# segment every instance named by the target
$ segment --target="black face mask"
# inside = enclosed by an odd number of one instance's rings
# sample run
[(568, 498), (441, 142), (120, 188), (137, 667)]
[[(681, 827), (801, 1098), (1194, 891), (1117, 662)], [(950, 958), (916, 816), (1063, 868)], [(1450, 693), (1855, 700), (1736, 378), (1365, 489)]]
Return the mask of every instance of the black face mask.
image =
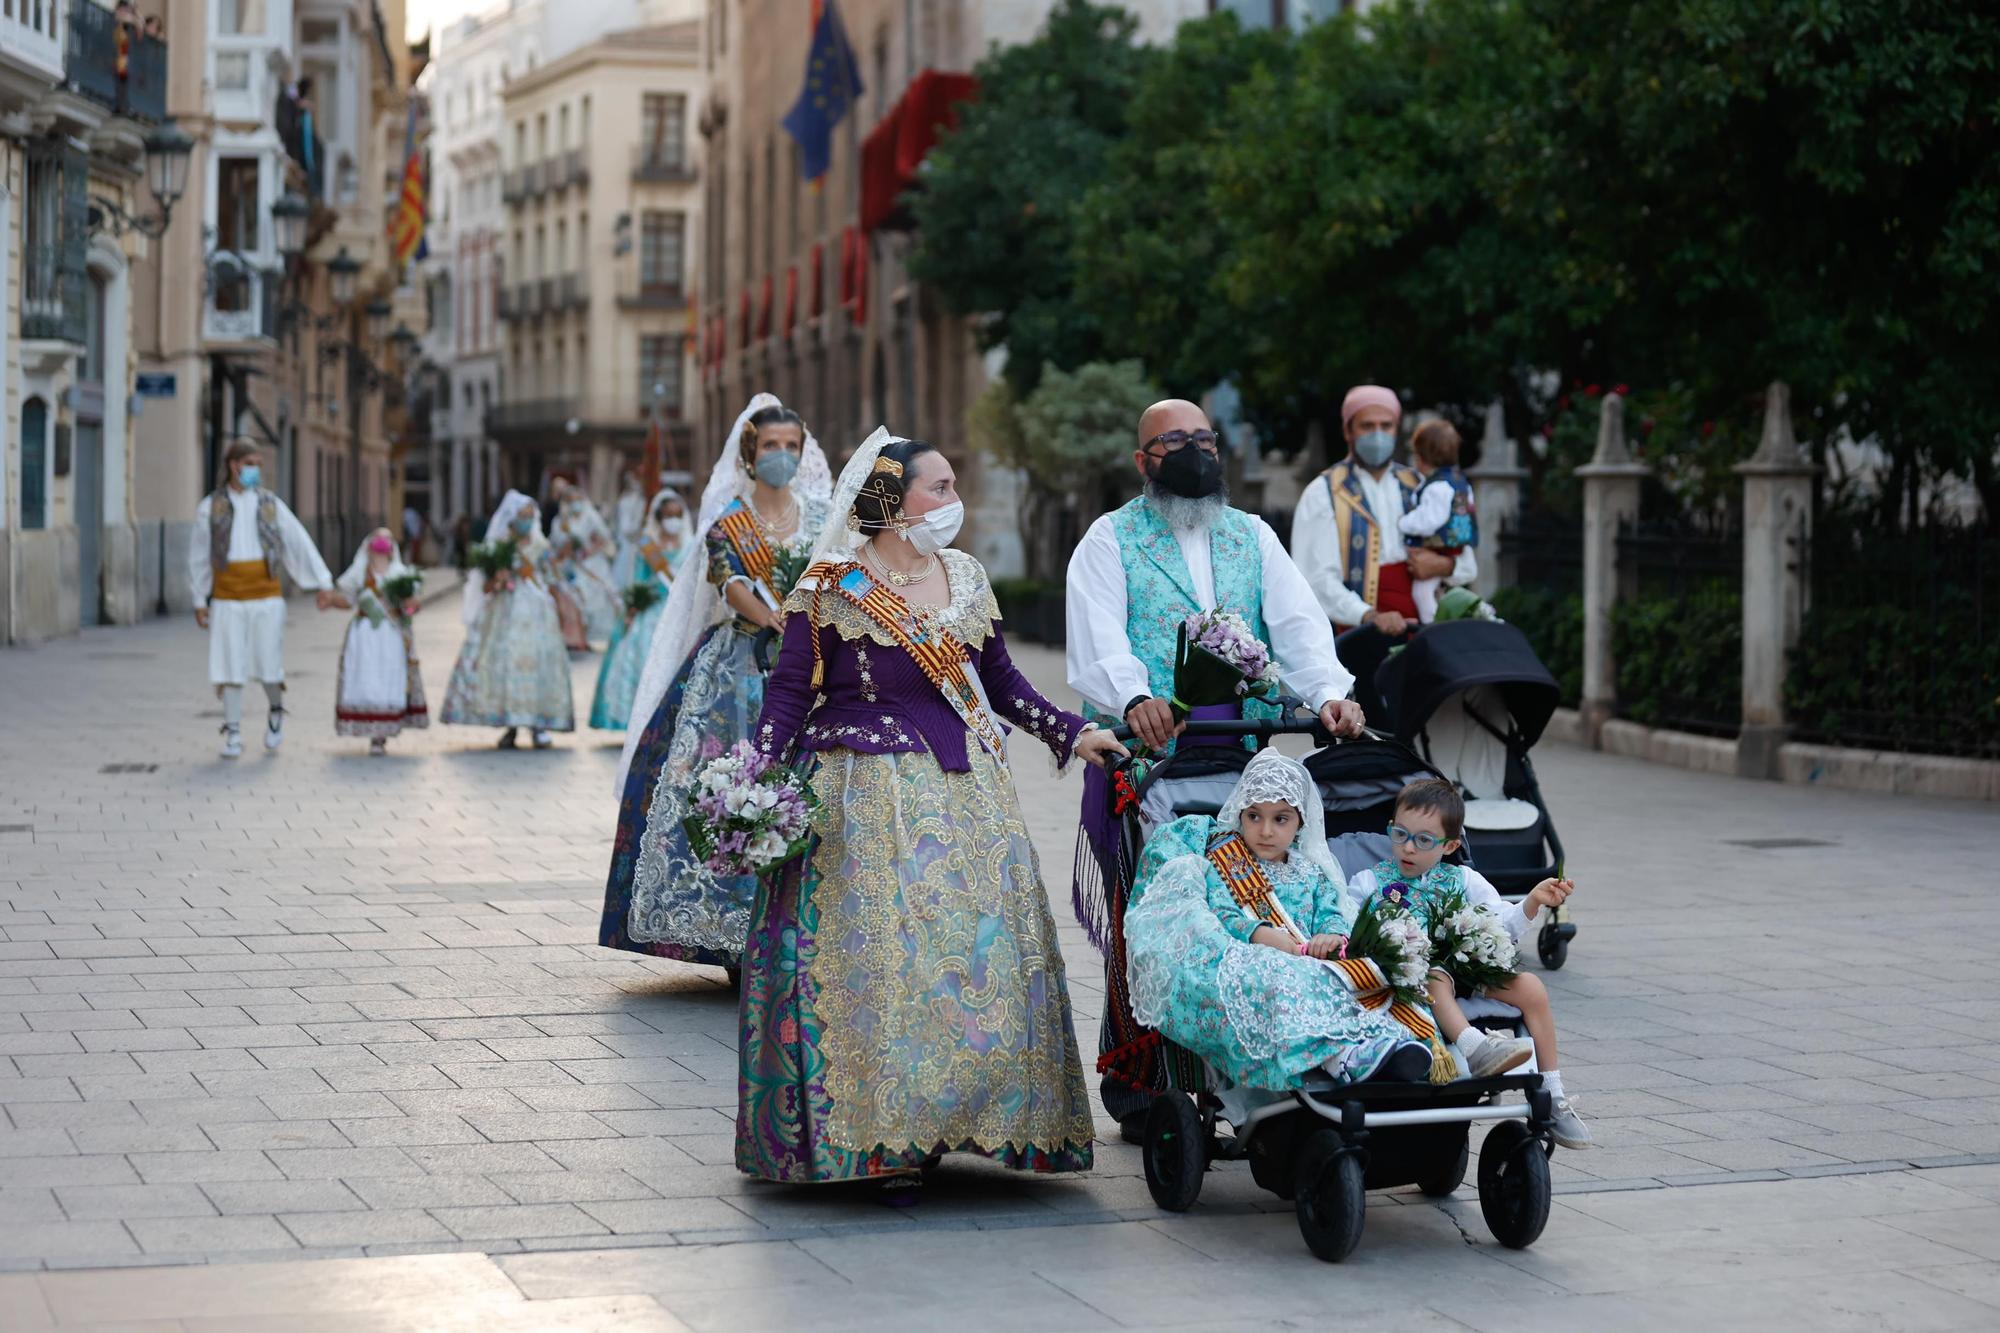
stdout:
[(1166, 455), (1155, 464), (1152, 475), (1164, 487), (1175, 495), (1189, 499), (1201, 499), (1215, 494), (1223, 486), (1224, 470), (1219, 453), (1211, 453), (1191, 444)]

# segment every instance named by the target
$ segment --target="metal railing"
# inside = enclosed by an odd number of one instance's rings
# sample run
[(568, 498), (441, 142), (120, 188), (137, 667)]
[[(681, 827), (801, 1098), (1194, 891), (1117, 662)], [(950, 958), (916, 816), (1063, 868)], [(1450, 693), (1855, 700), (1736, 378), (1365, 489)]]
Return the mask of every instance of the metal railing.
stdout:
[(68, 10), (69, 29), (65, 59), (65, 81), (71, 89), (121, 115), (155, 124), (165, 118), (167, 63), (167, 43), (140, 33), (136, 28), (120, 24), (114, 11), (88, 0), (72, 0)]
[(648, 281), (642, 276), (626, 283), (619, 293), (620, 308), (631, 310), (654, 310), (679, 308), (686, 302), (686, 293), (680, 281)]
[(557, 280), (558, 286), (557, 308), (565, 310), (578, 310), (587, 309), (589, 302), (589, 294), (584, 275), (580, 273), (571, 273), (562, 276)]
[(587, 185), (590, 177), (587, 153), (582, 148), (569, 150), (566, 155), (568, 178), (572, 184)]
[(578, 401), (574, 396), (553, 398), (520, 400), (496, 405), (487, 412), (485, 420), (486, 433), (493, 435), (509, 432), (521, 432), (560, 428), (577, 415)]
[(696, 177), (696, 173), (685, 152), (684, 146), (677, 144), (640, 144), (633, 149), (631, 175), (635, 181), (654, 183), (691, 183)]

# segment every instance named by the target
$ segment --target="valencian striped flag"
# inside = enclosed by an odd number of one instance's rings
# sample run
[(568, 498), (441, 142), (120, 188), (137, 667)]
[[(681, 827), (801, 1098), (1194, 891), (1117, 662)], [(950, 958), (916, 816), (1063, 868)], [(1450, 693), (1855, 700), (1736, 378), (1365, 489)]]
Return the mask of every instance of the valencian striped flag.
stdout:
[(426, 194), (423, 159), (417, 148), (415, 136), (418, 112), (417, 99), (411, 101), (406, 138), (406, 157), (399, 200), (390, 217), (388, 235), (394, 260), (400, 266), (424, 257)]
[(801, 94), (783, 120), (784, 127), (799, 144), (803, 179), (816, 182), (829, 170), (833, 131), (849, 112), (863, 90), (854, 54), (838, 12), (836, 0), (814, 0), (812, 40)]

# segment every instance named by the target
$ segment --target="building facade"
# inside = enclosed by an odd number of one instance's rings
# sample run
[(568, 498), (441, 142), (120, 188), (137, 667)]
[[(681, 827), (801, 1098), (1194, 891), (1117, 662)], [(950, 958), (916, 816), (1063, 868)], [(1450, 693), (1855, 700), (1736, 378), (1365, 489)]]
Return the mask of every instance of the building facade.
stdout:
[(616, 498), (622, 473), (642, 458), (649, 430), (658, 424), (662, 467), (684, 471), (690, 451), (688, 250), (701, 221), (691, 119), (704, 87), (697, 22), (681, 22), (610, 33), (510, 78), (504, 96), (504, 265), (496, 304), (501, 321), (500, 404), (485, 418), (507, 483), (538, 494), (555, 471), (578, 477), (601, 503)]
[[(784, 0), (711, 0), (704, 14), (703, 56), (711, 83), (699, 120), (704, 159), (697, 467), (707, 467), (734, 417), (754, 392), (772, 390), (803, 413), (836, 463), (878, 424), (930, 440), (951, 458), (969, 498), (965, 546), (998, 574), (1019, 572), (1018, 480), (1009, 469), (988, 466), (967, 448), (966, 414), (989, 374), (969, 321), (945, 311), (904, 269), (912, 240), (905, 221), (878, 207), (864, 218), (862, 158), (873, 135), (878, 146), (895, 137), (905, 117), (934, 116), (941, 80), (959, 83), (990, 46), (1030, 40), (1047, 17), (1053, 0), (839, 0), (838, 9), (855, 55), (864, 91), (834, 132), (831, 168), (816, 189), (802, 179), (797, 145), (781, 124), (801, 90), (811, 43), (807, 7)], [(1209, 13), (1209, 0), (1129, 0), (1143, 41), (1167, 40), (1180, 22)]]
[(130, 623), (141, 613), (133, 503), (132, 390), (132, 264), (147, 242), (125, 222), (142, 208), (146, 134), (166, 119), (167, 43), (87, 0), (8, 6), (0, 16), (0, 375), (5, 418), (4, 467), (0, 467), (0, 643), (33, 642), (101, 623)]
[[(384, 224), (401, 176), (409, 85), (401, 0), (175, 0), (165, 16), (171, 45), (169, 109), (194, 140), (187, 195), (138, 269), (137, 361), (145, 380), (134, 431), (142, 462), (135, 483), (143, 603), (175, 613), (189, 608), (184, 553), (195, 505), (217, 483), (221, 449), (240, 436), (263, 446), (265, 484), (292, 506), (334, 565), (345, 559), (367, 529), (395, 511), (399, 487), (383, 422), (385, 401), (398, 391), (391, 350), (366, 309), (393, 289)], [(281, 200), (303, 209), (290, 252)]]

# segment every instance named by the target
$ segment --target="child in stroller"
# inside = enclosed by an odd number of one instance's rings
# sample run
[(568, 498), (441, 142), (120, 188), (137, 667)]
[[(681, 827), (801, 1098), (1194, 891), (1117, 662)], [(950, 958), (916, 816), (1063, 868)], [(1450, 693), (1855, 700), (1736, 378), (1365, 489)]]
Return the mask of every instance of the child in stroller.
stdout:
[[(1551, 877), (1535, 885), (1519, 904), (1506, 902), (1476, 870), (1444, 862), (1457, 849), (1463, 828), (1464, 802), (1453, 782), (1429, 777), (1407, 785), (1397, 797), (1390, 837), (1393, 855), (1351, 877), (1348, 887), (1356, 909), (1375, 893), (1397, 891), (1427, 928), (1433, 927), (1438, 907), (1446, 895), (1456, 894), (1468, 905), (1493, 910), (1517, 945), (1538, 909), (1559, 907), (1574, 891), (1571, 882)], [(1553, 1136), (1558, 1145), (1574, 1150), (1592, 1147), (1591, 1133), (1565, 1094), (1558, 1065), (1556, 1032), (1546, 987), (1532, 974), (1518, 973), (1504, 985), (1485, 988), (1475, 994), (1518, 1009), (1532, 1040), (1532, 1053), (1554, 1105)], [(1528, 1058), (1527, 1044), (1490, 1035), (1468, 1022), (1458, 1001), (1475, 997), (1460, 994), (1447, 970), (1434, 966), (1426, 989), (1440, 1029), (1475, 1076), (1512, 1069)]]
[[(1513, 1247), (1536, 1240), (1548, 1216), (1549, 1101), (1534, 1074), (1432, 1082), (1431, 1018), (1416, 1007), (1390, 1003), (1386, 988), (1358, 992), (1329, 963), (1348, 927), (1340, 869), (1327, 848), (1320, 788), (1307, 767), (1268, 748), (1250, 758), (1214, 817), (1190, 813), (1153, 826), (1119, 920), (1132, 1016), (1153, 1029), (1161, 1074), (1144, 1135), (1146, 1175), (1155, 1202), (1177, 1212), (1193, 1205), (1211, 1159), (1248, 1159), (1256, 1183), (1295, 1203), (1301, 1233), (1316, 1256), (1338, 1262), (1357, 1244), (1364, 1217), (1363, 1190), (1415, 1183), (1434, 1195), (1450, 1194), (1466, 1175), (1469, 1122), (1496, 1122), (1480, 1152), (1480, 1206), (1495, 1237)], [(1261, 736), (1300, 728), (1266, 722)], [(1496, 1100), (1509, 1090), (1525, 1094), (1525, 1104)]]

